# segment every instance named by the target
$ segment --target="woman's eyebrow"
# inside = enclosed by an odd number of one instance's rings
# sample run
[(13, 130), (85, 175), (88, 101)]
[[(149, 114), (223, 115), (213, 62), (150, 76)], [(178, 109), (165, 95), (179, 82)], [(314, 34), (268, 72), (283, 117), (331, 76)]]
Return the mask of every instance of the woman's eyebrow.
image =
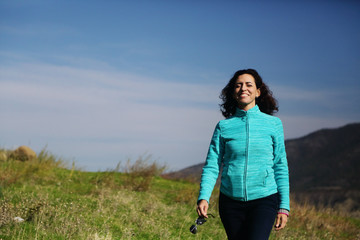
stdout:
[[(248, 84), (255, 84), (253, 82), (249, 81), (244, 83)], [(245, 84), (242, 82), (237, 82), (236, 85)]]

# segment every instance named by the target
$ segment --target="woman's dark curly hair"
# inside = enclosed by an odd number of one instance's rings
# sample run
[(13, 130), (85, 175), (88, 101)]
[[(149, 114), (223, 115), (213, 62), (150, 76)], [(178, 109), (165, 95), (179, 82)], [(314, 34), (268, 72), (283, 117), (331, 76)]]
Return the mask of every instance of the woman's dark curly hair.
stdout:
[(256, 87), (260, 90), (260, 96), (255, 100), (261, 112), (271, 115), (278, 111), (278, 105), (277, 100), (273, 97), (271, 92), (268, 87), (263, 81), (261, 77), (256, 70), (252, 69), (247, 69), (243, 70), (240, 70), (236, 72), (222, 91), (220, 97), (224, 103), (220, 104), (220, 109), (224, 118), (228, 118), (235, 114), (238, 103), (234, 98), (234, 94), (235, 84), (239, 76), (245, 74), (249, 74), (253, 76), (255, 80)]

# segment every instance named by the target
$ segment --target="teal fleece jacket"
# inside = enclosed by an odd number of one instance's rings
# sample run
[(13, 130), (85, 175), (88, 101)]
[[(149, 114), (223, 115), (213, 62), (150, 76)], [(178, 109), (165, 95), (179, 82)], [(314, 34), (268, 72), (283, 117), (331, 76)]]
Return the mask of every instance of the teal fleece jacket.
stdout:
[(282, 123), (279, 118), (261, 112), (257, 105), (247, 111), (238, 109), (232, 117), (220, 121), (216, 127), (210, 145), (205, 165), (204, 165), (202, 174), (198, 201), (204, 199), (208, 201), (208, 203), (222, 165), (221, 185), (220, 191), (227, 196), (235, 200), (246, 201), (262, 198), (278, 192), (280, 196), (280, 209), (286, 209), (290, 211), (289, 190), (289, 178)]

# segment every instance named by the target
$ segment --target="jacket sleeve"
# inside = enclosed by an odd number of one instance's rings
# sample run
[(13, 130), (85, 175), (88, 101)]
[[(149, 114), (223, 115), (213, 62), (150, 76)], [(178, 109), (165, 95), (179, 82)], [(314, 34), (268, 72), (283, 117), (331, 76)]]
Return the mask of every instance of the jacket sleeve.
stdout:
[(209, 200), (219, 174), (220, 169), (224, 152), (224, 144), (223, 140), (221, 136), (221, 132), (220, 123), (218, 123), (214, 131), (210, 144), (205, 164), (203, 170), (201, 178), (200, 189), (198, 200), (198, 202), (203, 199), (209, 202)]
[(289, 174), (286, 153), (285, 148), (283, 127), (282, 123), (279, 118), (276, 127), (276, 131), (274, 139), (274, 167), (275, 179), (280, 197), (280, 204), (279, 209), (286, 209), (290, 211), (289, 184)]

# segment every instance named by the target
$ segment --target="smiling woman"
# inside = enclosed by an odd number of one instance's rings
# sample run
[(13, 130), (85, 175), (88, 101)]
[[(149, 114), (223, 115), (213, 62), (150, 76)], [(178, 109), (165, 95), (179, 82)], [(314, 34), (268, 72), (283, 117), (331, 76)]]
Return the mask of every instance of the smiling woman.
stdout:
[(203, 170), (200, 187), (197, 210), (199, 216), (207, 218), (210, 197), (220, 170), (222, 168), (219, 202), (219, 211), (221, 219), (229, 239), (268, 239), (275, 220), (275, 229), (279, 230), (285, 227), (290, 209), (289, 194), (289, 181), (287, 161), (285, 150), (283, 128), (280, 119), (271, 115), (278, 110), (277, 103), (271, 92), (258, 73), (252, 69), (237, 71), (223, 90), (221, 97), (223, 101), (221, 108), (223, 115), (226, 119), (219, 122), (216, 127), (211, 141), (206, 161)]

